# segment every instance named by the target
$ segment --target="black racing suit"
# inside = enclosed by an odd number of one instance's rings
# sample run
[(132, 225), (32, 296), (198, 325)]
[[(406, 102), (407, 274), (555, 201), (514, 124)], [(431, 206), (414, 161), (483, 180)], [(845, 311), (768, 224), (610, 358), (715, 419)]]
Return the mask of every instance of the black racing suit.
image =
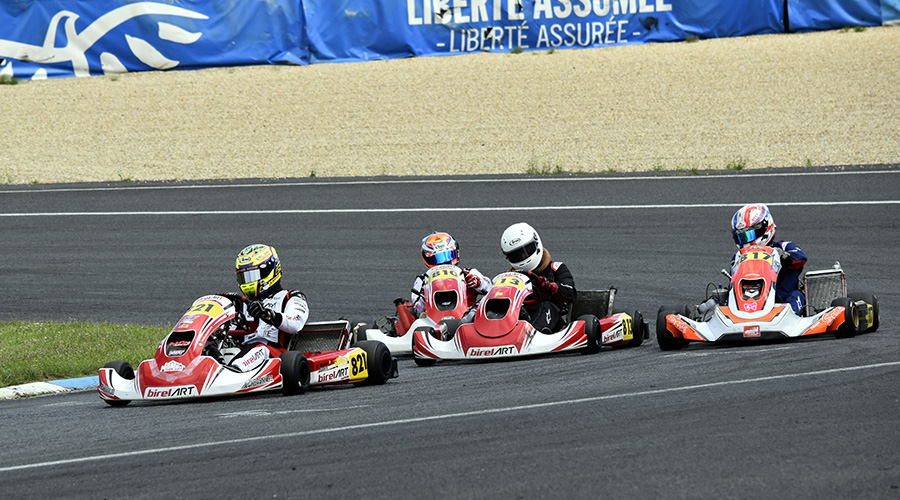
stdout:
[(539, 331), (546, 333), (560, 331), (566, 324), (566, 317), (570, 305), (575, 301), (576, 293), (573, 275), (563, 262), (551, 262), (541, 273), (532, 272), (531, 275), (543, 277), (552, 284), (556, 285), (556, 291), (544, 289), (533, 279), (533, 293), (524, 301), (524, 307), (530, 318), (531, 324)]

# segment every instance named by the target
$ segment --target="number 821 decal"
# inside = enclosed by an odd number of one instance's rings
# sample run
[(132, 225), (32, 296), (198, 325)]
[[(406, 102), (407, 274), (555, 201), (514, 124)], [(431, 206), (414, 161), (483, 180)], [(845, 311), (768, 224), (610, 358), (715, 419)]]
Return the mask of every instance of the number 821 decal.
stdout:
[(350, 376), (351, 380), (356, 380), (365, 379), (368, 377), (367, 368), (367, 356), (365, 351), (361, 349), (357, 349), (356, 351), (350, 354)]

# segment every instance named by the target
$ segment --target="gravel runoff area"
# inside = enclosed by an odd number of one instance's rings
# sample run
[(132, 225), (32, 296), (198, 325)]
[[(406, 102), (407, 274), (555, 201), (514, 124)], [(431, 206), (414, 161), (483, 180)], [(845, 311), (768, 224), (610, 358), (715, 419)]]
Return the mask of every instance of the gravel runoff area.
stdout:
[(497, 54), (489, 53), (312, 66), (261, 66), (55, 79), (0, 86), (0, 106), (3, 116), (1, 184), (23, 183), (372, 175), (436, 175), (562, 171), (590, 172), (900, 163), (900, 28), (876, 28), (600, 48)]

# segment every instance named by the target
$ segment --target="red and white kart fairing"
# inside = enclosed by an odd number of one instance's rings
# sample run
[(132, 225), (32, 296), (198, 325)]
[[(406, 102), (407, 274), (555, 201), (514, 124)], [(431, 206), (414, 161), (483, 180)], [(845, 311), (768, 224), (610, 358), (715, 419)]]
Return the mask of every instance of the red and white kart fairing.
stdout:
[(376, 340), (384, 343), (393, 354), (404, 354), (412, 352), (413, 338), (412, 332), (421, 327), (438, 328), (438, 324), (446, 320), (460, 320), (468, 310), (467, 288), (463, 271), (455, 265), (448, 264), (432, 267), (423, 276), (422, 298), (425, 304), (425, 311), (420, 318), (413, 318), (404, 305), (402, 298), (395, 301), (397, 316), (391, 330), (387, 332), (377, 328), (357, 328), (356, 339)]
[[(278, 358), (267, 359), (260, 367), (247, 372), (241, 372), (226, 365), (239, 350), (239, 341), (227, 332), (247, 323), (242, 306), (223, 296), (207, 295), (196, 300), (158, 347), (153, 359), (143, 360), (135, 371), (127, 361), (112, 361), (99, 370), (99, 396), (110, 405), (119, 406), (138, 400), (166, 400), (251, 393), (280, 389), (284, 394), (301, 394), (311, 385), (336, 384), (382, 384), (397, 375), (396, 363), (384, 345), (374, 341), (362, 342), (349, 346), (349, 325), (346, 321), (336, 322), (309, 323), (301, 332), (285, 342), (289, 349)], [(295, 349), (306, 331), (319, 332), (330, 330), (332, 343), (338, 350), (301, 352)], [(214, 344), (220, 353), (221, 359), (212, 356), (207, 342)]]
[[(598, 319), (595, 315), (587, 314), (580, 316), (560, 331), (549, 334), (537, 332), (529, 322), (523, 308), (525, 300), (532, 292), (532, 284), (527, 276), (514, 272), (506, 272), (495, 277), (491, 289), (478, 306), (473, 322), (460, 324), (459, 320), (443, 320), (436, 328), (428, 326), (416, 328), (413, 332), (413, 353), (417, 364), (421, 366), (433, 365), (437, 360), (479, 360), (537, 355), (574, 350), (587, 354), (599, 352), (601, 344), (619, 346), (637, 346), (643, 339), (642, 331), (643, 319), (621, 313)], [(636, 332), (635, 325), (641, 326)]]
[(873, 294), (864, 293), (846, 294), (843, 272), (837, 264), (833, 270), (808, 272), (804, 280), (807, 302), (806, 315), (797, 315), (788, 304), (776, 303), (775, 290), (778, 273), (782, 265), (778, 254), (773, 247), (751, 245), (742, 249), (730, 276), (729, 290), (717, 289), (707, 297), (707, 301), (696, 308), (688, 306), (665, 306), (659, 309), (657, 320), (657, 341), (662, 350), (680, 349), (690, 342), (731, 342), (793, 338), (832, 332), (841, 338), (877, 329), (879, 313), (877, 299)]

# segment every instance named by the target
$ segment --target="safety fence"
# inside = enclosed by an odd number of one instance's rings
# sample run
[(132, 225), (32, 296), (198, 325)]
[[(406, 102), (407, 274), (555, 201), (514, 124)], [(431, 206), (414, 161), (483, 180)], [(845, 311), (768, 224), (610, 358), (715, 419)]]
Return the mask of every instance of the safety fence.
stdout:
[(581, 48), (835, 29), (850, 26), (900, 25), (900, 0), (268, 0), (264, 1), (202, 0), (129, 1), (123, 0), (0, 0), (0, 77), (22, 79), (113, 74), (136, 71), (182, 69), (261, 64), (300, 64), (361, 61), (417, 56)]

